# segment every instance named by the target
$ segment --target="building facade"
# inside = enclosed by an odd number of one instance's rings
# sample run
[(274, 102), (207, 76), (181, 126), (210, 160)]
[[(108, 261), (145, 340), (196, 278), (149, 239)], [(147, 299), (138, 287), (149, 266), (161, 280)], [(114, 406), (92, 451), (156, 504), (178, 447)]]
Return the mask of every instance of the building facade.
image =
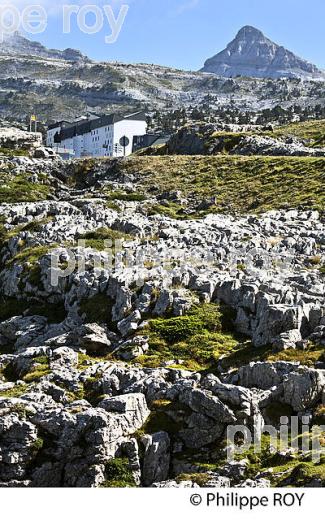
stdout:
[(59, 122), (49, 126), (47, 133), (47, 146), (55, 149), (59, 155), (65, 158), (70, 157), (80, 158), (85, 157), (116, 157), (127, 156), (131, 154), (133, 150), (133, 143), (136, 137), (147, 135), (147, 126), (146, 117), (143, 111), (126, 116), (119, 116), (115, 114), (101, 116), (91, 116), (85, 119), (71, 123), (64, 121)]

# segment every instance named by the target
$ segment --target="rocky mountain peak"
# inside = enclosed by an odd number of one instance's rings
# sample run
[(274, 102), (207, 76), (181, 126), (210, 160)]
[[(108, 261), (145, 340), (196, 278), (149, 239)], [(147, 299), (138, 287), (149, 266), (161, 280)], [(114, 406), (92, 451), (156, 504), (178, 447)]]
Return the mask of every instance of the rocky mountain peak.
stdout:
[(26, 55), (54, 59), (61, 59), (73, 62), (85, 62), (90, 60), (79, 51), (69, 48), (64, 50), (48, 49), (39, 42), (29, 40), (18, 31), (4, 37), (3, 43), (0, 43), (0, 55), (7, 55), (11, 56)]
[(324, 74), (314, 65), (298, 57), (290, 51), (268, 39), (261, 31), (251, 26), (244, 26), (237, 34), (234, 40), (231, 41), (225, 49), (205, 62), (202, 72), (211, 72), (224, 77), (233, 77), (242, 76), (266, 78), (280, 78), (284, 77), (291, 78), (314, 79), (324, 78)]
[(239, 30), (237, 34), (236, 39), (241, 38), (247, 38), (245, 39), (252, 38), (256, 38), (265, 39), (265, 37), (263, 33), (258, 29), (252, 26), (246, 25)]

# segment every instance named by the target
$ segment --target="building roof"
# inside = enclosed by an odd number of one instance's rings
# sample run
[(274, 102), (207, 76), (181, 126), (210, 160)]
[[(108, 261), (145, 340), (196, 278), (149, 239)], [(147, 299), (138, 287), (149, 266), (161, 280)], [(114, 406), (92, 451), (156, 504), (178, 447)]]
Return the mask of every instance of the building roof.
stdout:
[(153, 143), (155, 146), (167, 144), (169, 141), (171, 137), (170, 135), (168, 136), (161, 136), (157, 138), (157, 140)]
[(127, 119), (134, 120), (145, 121), (147, 120), (146, 115), (144, 111), (140, 111), (135, 113), (122, 117), (122, 119)]
[(133, 145), (135, 150), (148, 147), (167, 144), (170, 139), (171, 136), (169, 135), (156, 134), (150, 133), (152, 134), (148, 134), (141, 136), (135, 136)]
[[(74, 123), (69, 124), (69, 126), (62, 128), (60, 134), (60, 141), (67, 139), (86, 134), (92, 131), (102, 127), (109, 126), (118, 122), (125, 120), (129, 120), (146, 121), (146, 116), (144, 112), (138, 112), (125, 116), (121, 116), (117, 114), (114, 114), (99, 116), (96, 118), (78, 121)], [(63, 126), (59, 123), (55, 126), (51, 125), (52, 128), (56, 128), (58, 126)]]
[(52, 124), (48, 126), (48, 130), (51, 130), (56, 128), (61, 127), (65, 125), (70, 125), (71, 123), (67, 121), (63, 120), (64, 121), (60, 121)]

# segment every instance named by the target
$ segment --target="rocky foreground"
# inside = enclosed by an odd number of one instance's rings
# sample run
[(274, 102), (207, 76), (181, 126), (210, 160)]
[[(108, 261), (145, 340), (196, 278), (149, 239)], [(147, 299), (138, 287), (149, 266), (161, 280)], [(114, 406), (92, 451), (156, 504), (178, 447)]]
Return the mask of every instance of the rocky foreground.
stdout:
[[(92, 162), (61, 163), (24, 158), (2, 158), (2, 169), (16, 188), (17, 199), (1, 203), (0, 262), (0, 486), (67, 487), (109, 487), (138, 486), (153, 487), (238, 486), (324, 486), (324, 455), (314, 464), (309, 444), (306, 450), (268, 446), (264, 425), (280, 428), (280, 417), (308, 418), (311, 427), (324, 421), (325, 358), (325, 287), (324, 270), (325, 228), (322, 213), (313, 208), (271, 211), (258, 215), (233, 215), (207, 211), (201, 219), (191, 209), (180, 218), (170, 218), (157, 210), (173, 203), (187, 207), (181, 190), (139, 195), (137, 174), (124, 174), (105, 161), (99, 167)], [(248, 447), (230, 461), (227, 457), (227, 427), (244, 425), (262, 444), (262, 453), (256, 454)]]

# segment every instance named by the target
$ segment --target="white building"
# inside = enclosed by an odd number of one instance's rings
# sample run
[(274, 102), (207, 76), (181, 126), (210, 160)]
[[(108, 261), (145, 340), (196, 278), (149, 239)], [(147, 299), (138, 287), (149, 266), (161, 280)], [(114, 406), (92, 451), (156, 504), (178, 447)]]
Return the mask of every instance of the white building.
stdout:
[(72, 123), (62, 121), (49, 126), (47, 133), (47, 146), (55, 149), (63, 158), (74, 157), (78, 158), (85, 157), (114, 157), (127, 156), (131, 154), (133, 150), (133, 145), (135, 138), (146, 135), (147, 131), (146, 115), (142, 112), (138, 112), (127, 116), (120, 116), (113, 114), (100, 117), (98, 116), (91, 116), (86, 119)]

